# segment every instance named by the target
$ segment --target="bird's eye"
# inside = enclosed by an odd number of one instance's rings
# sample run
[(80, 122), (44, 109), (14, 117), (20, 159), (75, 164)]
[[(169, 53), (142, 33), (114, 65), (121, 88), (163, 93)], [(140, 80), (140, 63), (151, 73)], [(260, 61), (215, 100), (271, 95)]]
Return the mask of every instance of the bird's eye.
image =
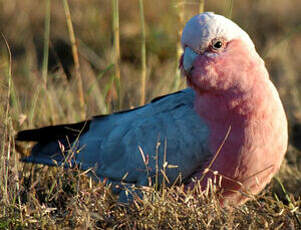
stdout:
[(223, 45), (222, 41), (218, 40), (219, 41), (215, 41), (213, 44), (213, 48), (216, 49), (220, 49)]

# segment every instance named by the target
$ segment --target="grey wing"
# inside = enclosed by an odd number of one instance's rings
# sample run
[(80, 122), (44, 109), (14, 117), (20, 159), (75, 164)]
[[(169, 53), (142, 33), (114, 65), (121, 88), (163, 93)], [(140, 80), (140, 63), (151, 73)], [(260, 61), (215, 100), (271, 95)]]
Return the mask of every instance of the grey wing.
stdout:
[[(82, 136), (79, 141), (81, 147), (81, 151), (77, 156), (77, 162), (80, 162), (84, 168), (95, 167), (96, 173), (100, 178), (106, 178), (113, 182), (119, 182), (122, 180), (127, 183), (131, 183), (139, 185), (147, 185), (148, 177), (155, 178), (158, 174), (160, 182), (162, 179), (161, 169), (165, 166), (167, 177), (171, 185), (180, 174), (183, 179), (188, 177), (203, 165), (210, 154), (208, 150), (208, 141), (209, 129), (193, 109), (194, 93), (190, 88), (177, 93), (169, 95), (153, 102), (143, 107), (127, 113), (118, 113), (107, 117), (94, 119), (91, 123), (89, 131)], [(172, 165), (176, 167), (166, 167), (168, 165)]]

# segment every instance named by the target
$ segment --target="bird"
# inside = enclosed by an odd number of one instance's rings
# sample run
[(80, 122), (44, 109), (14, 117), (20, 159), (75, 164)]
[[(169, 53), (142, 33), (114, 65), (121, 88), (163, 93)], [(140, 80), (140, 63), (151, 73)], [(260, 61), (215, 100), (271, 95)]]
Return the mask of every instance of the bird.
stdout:
[[(165, 181), (168, 187), (176, 183), (184, 186), (186, 192), (193, 189), (199, 184), (203, 191), (213, 182), (219, 187), (221, 204), (241, 205), (264, 189), (278, 171), (286, 153), (288, 140), (287, 121), (283, 106), (276, 88), (270, 79), (263, 60), (258, 54), (252, 41), (248, 34), (230, 19), (212, 12), (205, 12), (194, 16), (187, 22), (183, 29), (181, 41), (183, 53), (179, 61), (179, 68), (188, 85), (185, 89), (156, 98), (146, 105), (129, 110), (96, 116), (91, 119), (77, 123), (50, 126), (18, 132), (15, 139), (19, 141), (32, 141), (36, 143), (29, 154), (20, 158), (24, 162), (28, 162), (55, 166), (60, 164), (70, 168), (77, 164), (81, 170), (93, 169), (98, 179), (115, 185), (148, 186), (156, 180), (160, 186)], [(122, 188), (116, 191), (121, 201), (126, 200), (127, 193)], [(66, 161), (68, 151), (74, 153)], [(215, 182), (218, 175), (219, 181)]]

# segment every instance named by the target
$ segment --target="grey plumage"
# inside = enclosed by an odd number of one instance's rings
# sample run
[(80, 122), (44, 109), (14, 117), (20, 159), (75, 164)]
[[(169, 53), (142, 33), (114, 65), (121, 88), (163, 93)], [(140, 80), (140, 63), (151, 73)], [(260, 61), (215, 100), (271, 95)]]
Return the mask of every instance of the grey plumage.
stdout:
[[(77, 133), (69, 128), (68, 133), (69, 141), (63, 137), (64, 133), (60, 134), (56, 133), (51, 135), (58, 138), (49, 137), (49, 142), (45, 138), (37, 143), (34, 147), (30, 156), (22, 159), (23, 161), (50, 165), (61, 164), (64, 159), (62, 154), (62, 150), (66, 150), (73, 146), (74, 156), (72, 163), (78, 164), (81, 169), (85, 170), (89, 168), (94, 168), (97, 175), (100, 179), (106, 178), (109, 182), (118, 183), (122, 180), (126, 183), (140, 185), (148, 185), (148, 175), (154, 180), (156, 173), (156, 164), (158, 161), (158, 168), (162, 170), (164, 162), (164, 157), (166, 157), (166, 164), (178, 166), (175, 168), (166, 168), (166, 174), (171, 185), (180, 174), (184, 180), (189, 178), (196, 170), (201, 168), (210, 154), (207, 148), (208, 142), (209, 129), (196, 112), (193, 107), (194, 97), (194, 93), (192, 89), (189, 88), (154, 100), (150, 103), (142, 107), (127, 111), (104, 116), (96, 117), (86, 123), (78, 123), (82, 126), (74, 125), (72, 127), (81, 127), (81, 130), (77, 130), (78, 138), (73, 137), (73, 143), (70, 143), (71, 131)], [(30, 131), (24, 131), (19, 133), (16, 139), (22, 140), (26, 140), (26, 136), (30, 136)], [(141, 149), (145, 158), (148, 159), (148, 172), (141, 154)], [(159, 184), (162, 180), (162, 176), (159, 172)], [(43, 135), (47, 134), (47, 128), (46, 128)], [(55, 126), (51, 128), (55, 130)], [(57, 130), (61, 132), (61, 128)]]

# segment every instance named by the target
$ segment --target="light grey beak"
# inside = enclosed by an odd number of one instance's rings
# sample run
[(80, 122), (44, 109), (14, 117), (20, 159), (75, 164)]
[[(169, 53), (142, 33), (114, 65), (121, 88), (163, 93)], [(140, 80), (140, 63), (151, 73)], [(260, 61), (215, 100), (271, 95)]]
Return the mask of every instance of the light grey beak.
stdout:
[(198, 55), (198, 54), (191, 49), (192, 48), (186, 47), (184, 51), (183, 64), (184, 69), (186, 73), (190, 73), (190, 72), (192, 68), (193, 63), (195, 59)]

